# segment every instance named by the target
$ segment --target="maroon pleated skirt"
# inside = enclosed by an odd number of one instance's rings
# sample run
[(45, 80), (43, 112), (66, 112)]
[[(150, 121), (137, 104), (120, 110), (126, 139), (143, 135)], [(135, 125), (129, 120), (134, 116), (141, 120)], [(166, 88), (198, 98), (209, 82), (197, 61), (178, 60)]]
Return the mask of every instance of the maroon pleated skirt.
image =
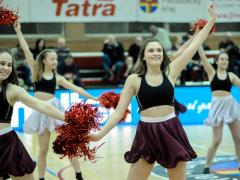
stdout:
[(197, 155), (190, 144), (186, 134), (177, 116), (172, 118), (165, 121), (159, 122), (147, 122), (139, 121), (137, 128), (135, 137), (130, 151), (126, 152), (124, 156), (125, 160), (129, 163), (134, 163), (141, 158), (145, 159), (148, 163), (152, 164), (156, 161), (162, 166), (166, 168), (173, 168), (177, 166), (178, 162), (183, 161), (190, 161), (198, 156)]
[(31, 158), (15, 131), (14, 132), (13, 130), (5, 134), (1, 135), (0, 136), (0, 177), (6, 176), (8, 174), (14, 176), (23, 176), (26, 174), (31, 174), (34, 170), (36, 166), (36, 164)]

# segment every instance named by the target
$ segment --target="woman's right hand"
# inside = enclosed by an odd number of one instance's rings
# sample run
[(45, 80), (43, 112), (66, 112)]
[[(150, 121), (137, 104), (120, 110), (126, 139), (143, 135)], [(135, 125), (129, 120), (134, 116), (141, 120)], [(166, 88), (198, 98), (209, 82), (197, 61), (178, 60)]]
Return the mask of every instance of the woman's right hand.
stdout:
[(216, 5), (215, 3), (211, 3), (208, 8), (208, 10), (210, 17), (214, 19), (215, 21), (217, 18)]

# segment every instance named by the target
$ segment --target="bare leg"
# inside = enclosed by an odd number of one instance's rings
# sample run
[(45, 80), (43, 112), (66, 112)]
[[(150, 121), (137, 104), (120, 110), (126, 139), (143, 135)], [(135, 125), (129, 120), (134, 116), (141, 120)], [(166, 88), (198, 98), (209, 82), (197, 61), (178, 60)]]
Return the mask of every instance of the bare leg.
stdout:
[(154, 165), (155, 164), (149, 164), (145, 159), (141, 158), (137, 161), (137, 162), (132, 164), (130, 168), (128, 173), (128, 177), (127, 180), (147, 180), (148, 176), (149, 176), (152, 169)]
[(70, 162), (75, 171), (76, 172), (80, 172), (80, 164), (78, 160), (78, 158), (73, 158), (68, 160), (70, 161)]
[(240, 167), (240, 121), (235, 120), (235, 121), (229, 124), (229, 128), (231, 132), (233, 140), (235, 147), (235, 151), (237, 158), (239, 169)]
[(223, 129), (223, 125), (220, 125), (222, 126), (216, 127), (211, 128), (213, 129), (213, 135), (212, 142), (209, 148), (208, 149), (206, 160), (206, 164), (205, 167), (210, 167), (212, 162), (212, 160), (216, 153), (216, 151), (220, 144), (222, 139)]
[(81, 180), (83, 179), (82, 176), (80, 168), (80, 164), (78, 158), (73, 158), (68, 160), (70, 161), (70, 162), (72, 166), (73, 167), (76, 174), (76, 179)]
[(168, 169), (168, 172), (169, 180), (186, 180), (186, 172), (185, 174), (186, 168), (186, 162), (182, 161), (183, 162), (179, 162), (175, 168)]
[(45, 174), (46, 165), (47, 161), (46, 159), (49, 147), (50, 135), (51, 135), (49, 131), (46, 128), (43, 133), (40, 135), (39, 136), (39, 144), (40, 150), (39, 148), (38, 164), (38, 170), (39, 178), (44, 178)]

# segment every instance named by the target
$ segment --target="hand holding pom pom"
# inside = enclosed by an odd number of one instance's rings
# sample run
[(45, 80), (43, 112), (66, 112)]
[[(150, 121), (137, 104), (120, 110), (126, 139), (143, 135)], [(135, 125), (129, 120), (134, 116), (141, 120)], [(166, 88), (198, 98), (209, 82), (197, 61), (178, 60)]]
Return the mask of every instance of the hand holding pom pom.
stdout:
[(81, 102), (73, 105), (70, 109), (65, 112), (65, 120), (67, 123), (60, 126), (56, 129), (58, 134), (56, 139), (53, 143), (53, 149), (55, 153), (63, 155), (61, 158), (67, 156), (70, 158), (76, 157), (80, 157), (84, 156), (85, 159), (94, 160), (96, 151), (99, 147), (89, 148), (89, 138), (88, 136), (91, 131), (95, 131), (100, 130), (100, 125), (102, 116), (99, 112), (97, 107), (92, 107), (94, 106), (90, 104), (86, 104), (85, 102)]
[[(207, 20), (203, 19), (199, 19), (196, 23), (195, 22), (192, 30), (194, 33), (198, 27), (200, 31), (207, 23)], [(215, 25), (214, 25), (211, 30), (210, 33), (216, 32), (216, 28)]]

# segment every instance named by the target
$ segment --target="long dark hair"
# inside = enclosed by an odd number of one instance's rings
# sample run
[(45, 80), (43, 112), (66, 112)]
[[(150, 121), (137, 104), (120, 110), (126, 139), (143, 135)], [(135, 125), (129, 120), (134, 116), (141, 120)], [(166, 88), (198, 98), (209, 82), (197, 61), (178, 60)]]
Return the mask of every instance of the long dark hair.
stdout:
[[(14, 62), (12, 58), (12, 71), (7, 79), (5, 79), (2, 83), (2, 91), (5, 99), (6, 97), (6, 93), (7, 85), (10, 83), (18, 85), (18, 81), (16, 71), (14, 66)], [(0, 54), (7, 53), (13, 57), (11, 53), (8, 49), (0, 48)]]
[[(45, 40), (41, 38), (37, 39), (37, 40), (35, 44), (35, 51), (39, 52), (38, 53), (45, 49), (46, 49), (46, 47)], [(43, 41), (43, 47), (42, 45), (41, 50), (39, 45), (41, 41)]]
[(163, 52), (163, 62), (161, 64), (160, 69), (164, 74), (167, 70), (169, 73), (169, 65), (171, 61), (170, 60), (166, 52), (158, 39), (154, 38), (150, 38), (145, 40), (139, 54), (138, 58), (134, 71), (134, 73), (138, 74), (141, 77), (145, 75), (147, 71), (146, 61), (142, 60), (144, 59), (144, 55), (146, 47), (149, 43), (153, 42), (157, 42), (162, 46)]
[[(219, 59), (219, 58), (222, 54), (226, 54), (228, 58), (228, 62), (230, 63), (229, 56), (226, 52), (221, 52), (215, 57), (214, 61), (213, 66), (216, 71), (218, 67), (217, 63)], [(231, 64), (228, 64), (228, 69), (230, 65)]]

